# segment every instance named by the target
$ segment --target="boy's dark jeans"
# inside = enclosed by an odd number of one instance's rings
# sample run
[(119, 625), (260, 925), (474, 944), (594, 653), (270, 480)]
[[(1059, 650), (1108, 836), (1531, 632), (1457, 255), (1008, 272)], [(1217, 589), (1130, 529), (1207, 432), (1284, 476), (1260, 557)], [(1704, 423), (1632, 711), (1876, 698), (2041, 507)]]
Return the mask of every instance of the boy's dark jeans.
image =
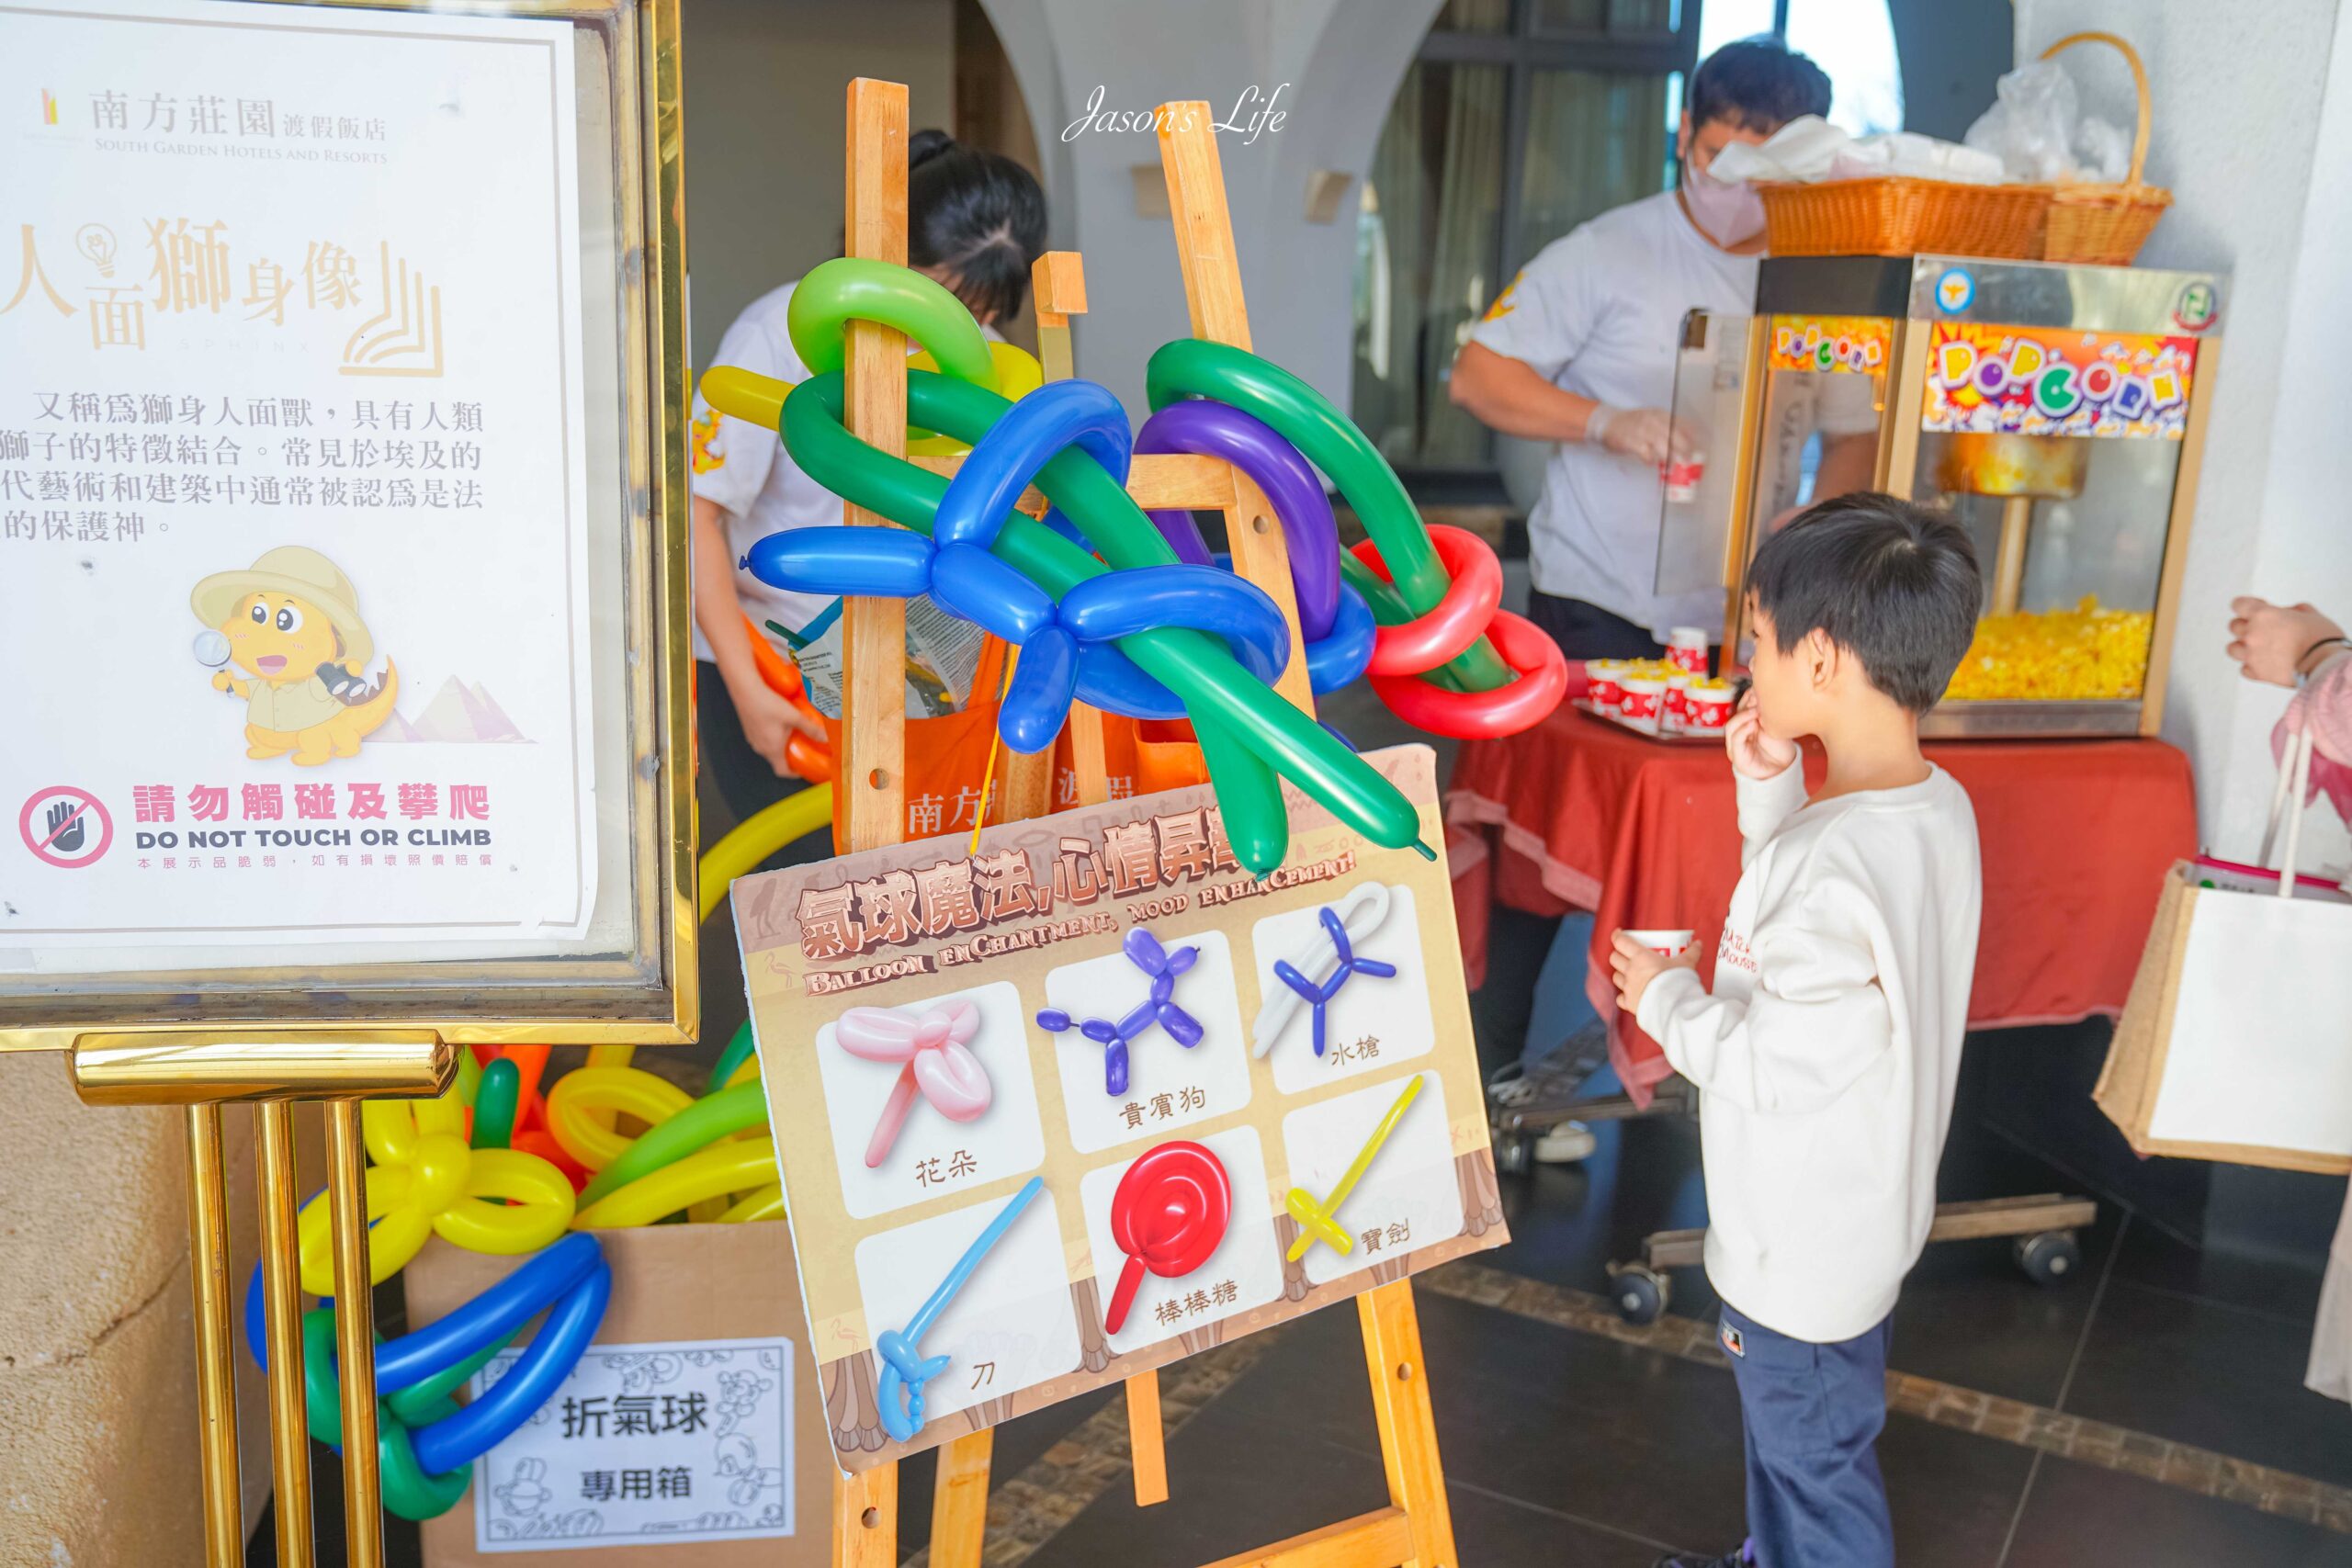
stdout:
[(1741, 1402), (1746, 1452), (1747, 1527), (1755, 1561), (1763, 1568), (1892, 1568), (1894, 1560), (1888, 1505), (1873, 1444), (1886, 1419), (1884, 1382), (1891, 1318), (1850, 1340), (1823, 1346), (1792, 1338), (1750, 1320), (1727, 1303), (1722, 1308), (1719, 1339), (1734, 1373)]

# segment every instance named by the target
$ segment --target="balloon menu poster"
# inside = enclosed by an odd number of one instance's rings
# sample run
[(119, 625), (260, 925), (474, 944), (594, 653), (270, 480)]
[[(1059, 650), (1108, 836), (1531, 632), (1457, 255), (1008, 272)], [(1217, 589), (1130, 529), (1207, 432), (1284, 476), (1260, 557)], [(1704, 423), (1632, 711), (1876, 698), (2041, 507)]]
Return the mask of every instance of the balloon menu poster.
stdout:
[(0, 175), (0, 653), (14, 684), (0, 767), (0, 974), (212, 967), (558, 953), (584, 936), (596, 903), (598, 849), (578, 129), (572, 28), (559, 21), (164, 0), (130, 0), (91, 11), (0, 5), (0, 100), (14, 104)]
[[(1202, 785), (882, 850), (742, 878), (731, 895), (820, 1382), (840, 1467), (863, 1471), (1505, 1241), (1446, 869), (1410, 850), (1380, 850), (1288, 789), (1291, 852), (1263, 881), (1235, 863), (1210, 788)], [(1367, 758), (1415, 805), (1426, 841), (1442, 842), (1432, 751), (1407, 745)]]

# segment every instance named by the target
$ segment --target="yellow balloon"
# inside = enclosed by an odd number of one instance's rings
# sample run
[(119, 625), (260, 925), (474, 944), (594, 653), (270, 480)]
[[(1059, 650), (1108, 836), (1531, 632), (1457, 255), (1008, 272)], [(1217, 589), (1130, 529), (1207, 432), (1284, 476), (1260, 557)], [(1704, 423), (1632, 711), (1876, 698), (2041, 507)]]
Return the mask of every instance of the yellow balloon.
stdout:
[(650, 1127), (684, 1110), (693, 1100), (684, 1090), (647, 1071), (625, 1066), (583, 1066), (558, 1079), (547, 1094), (547, 1119), (551, 1134), (569, 1156), (591, 1170), (600, 1170), (618, 1157), (636, 1139), (614, 1129), (614, 1112), (629, 1115)]
[[(379, 1284), (413, 1259), (432, 1233), (469, 1249), (499, 1256), (536, 1251), (560, 1236), (571, 1224), (578, 1201), (569, 1181), (553, 1165), (537, 1156), (515, 1150), (471, 1151), (452, 1134), (435, 1133), (413, 1137), (406, 1163), (377, 1165), (366, 1173), (370, 1280)], [(322, 1191), (304, 1206), (297, 1221), (302, 1289), (314, 1295), (334, 1295), (330, 1196)], [(484, 1201), (494, 1198), (512, 1200), (503, 1205)]]
[[(455, 1245), (485, 1254), (510, 1255), (532, 1252), (550, 1244), (566, 1232), (576, 1210), (577, 1197), (569, 1180), (548, 1160), (522, 1150), (496, 1149), (473, 1152), (465, 1195), (441, 1211), (432, 1223), (435, 1233)], [(484, 1201), (493, 1198), (508, 1200), (503, 1204)]]
[(719, 1216), (720, 1223), (743, 1223), (781, 1219), (786, 1214), (781, 1184), (772, 1184), (743, 1199)]
[[(374, 1167), (367, 1174), (367, 1218), (371, 1222), (368, 1241), (370, 1283), (380, 1284), (414, 1258), (431, 1234), (428, 1219), (406, 1201), (410, 1185), (404, 1167)], [(322, 1190), (304, 1206), (297, 1219), (301, 1289), (313, 1296), (335, 1295), (332, 1259), (330, 1194)]]
[[(586, 1065), (590, 1066), (627, 1066), (632, 1064), (635, 1046), (628, 1044), (599, 1044), (589, 1047)], [(615, 1113), (608, 1111), (599, 1111), (593, 1113), (591, 1118), (597, 1126), (610, 1130), (615, 1124)]]
[[(1009, 400), (1016, 400), (1043, 385), (1042, 367), (1035, 357), (1012, 344), (990, 340), (989, 344), (997, 377), (997, 390)], [(970, 450), (968, 444), (910, 425), (908, 432), (907, 453), (910, 457), (957, 457)], [(927, 350), (912, 356), (909, 361), (910, 368), (936, 371), (938, 367)]]
[(759, 1189), (775, 1182), (776, 1174), (775, 1139), (766, 1136), (753, 1141), (716, 1145), (657, 1170), (616, 1190), (577, 1214), (572, 1223), (573, 1229), (612, 1228), (651, 1224), (713, 1198)]
[(431, 1134), (444, 1134), (464, 1138), (465, 1109), (455, 1086), (433, 1100), (379, 1100), (364, 1102), (361, 1109), (363, 1139), (370, 1157), (379, 1166), (407, 1165), (413, 1157), (419, 1138)]
[(833, 796), (830, 784), (818, 784), (798, 791), (762, 809), (732, 829), (702, 855), (698, 874), (700, 919), (706, 919), (725, 897), (733, 879), (752, 870), (783, 847), (831, 822)]

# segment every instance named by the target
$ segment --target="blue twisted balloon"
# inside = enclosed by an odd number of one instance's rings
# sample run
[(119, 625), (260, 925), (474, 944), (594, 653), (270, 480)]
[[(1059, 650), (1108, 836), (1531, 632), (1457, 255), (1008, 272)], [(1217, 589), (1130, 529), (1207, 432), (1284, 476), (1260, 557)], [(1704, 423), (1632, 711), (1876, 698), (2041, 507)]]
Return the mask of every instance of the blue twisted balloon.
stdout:
[(1097, 383), (1071, 380), (1049, 384), (1014, 404), (968, 453), (942, 501), (932, 535), (846, 527), (804, 528), (769, 536), (753, 546), (743, 564), (773, 586), (804, 592), (900, 597), (928, 594), (938, 606), (1019, 647), (1022, 655), (1000, 711), (999, 730), (1011, 749), (1031, 754), (1053, 743), (1075, 696), (1109, 710), (1141, 718), (1182, 718), (1182, 702), (1115, 648), (1116, 639), (1155, 627), (1180, 626), (1220, 637), (1255, 678), (1271, 685), (1289, 660), (1289, 631), (1272, 598), (1245, 581), (1201, 565), (1152, 566), (1114, 571), (1073, 585), (1058, 602), (990, 550), (1021, 493), (1057, 454), (1076, 446), (1122, 482), (1129, 466), (1131, 439), (1122, 405)]
[[(605, 1314), (612, 1285), (611, 1270), (593, 1233), (577, 1232), (558, 1240), (470, 1302), (423, 1328), (377, 1347), (375, 1370), (377, 1392), (382, 1397), (452, 1372), (462, 1364), (489, 1356), (542, 1311), (550, 1315), (524, 1358), (482, 1397), (410, 1433), (418, 1463), (428, 1475), (447, 1472), (481, 1456), (522, 1425), (554, 1393), (584, 1351)], [(267, 1346), (258, 1264), (250, 1277), (243, 1314), (247, 1342), (256, 1362), (267, 1370)]]
[(919, 1341), (997, 1244), (1044, 1188), (1042, 1177), (1032, 1177), (989, 1223), (903, 1330), (884, 1331), (876, 1342), (882, 1365), (877, 1386), (878, 1413), (886, 1432), (897, 1441), (910, 1441), (925, 1423), (924, 1385), (952, 1363), (951, 1355), (923, 1357)]
[(1334, 944), (1340, 965), (1327, 981), (1317, 987), (1286, 960), (1277, 960), (1273, 967), (1277, 976), (1311, 1005), (1313, 1050), (1319, 1059), (1326, 1052), (1327, 1008), (1350, 976), (1357, 972), (1378, 977), (1392, 977), (1397, 971), (1393, 964), (1354, 956), (1343, 921), (1328, 905), (1319, 911), (1320, 923)]
[(1150, 981), (1145, 1000), (1116, 1021), (1097, 1018), (1077, 1021), (1062, 1009), (1041, 1010), (1035, 1016), (1039, 1026), (1053, 1034), (1076, 1027), (1085, 1038), (1105, 1047), (1106, 1093), (1114, 1097), (1126, 1092), (1130, 1079), (1131, 1043), (1157, 1023), (1187, 1050), (1198, 1043), (1205, 1032), (1199, 1021), (1173, 1001), (1174, 983), (1198, 961), (1198, 947), (1187, 946), (1170, 953), (1146, 929), (1133, 928), (1123, 940), (1123, 953)]

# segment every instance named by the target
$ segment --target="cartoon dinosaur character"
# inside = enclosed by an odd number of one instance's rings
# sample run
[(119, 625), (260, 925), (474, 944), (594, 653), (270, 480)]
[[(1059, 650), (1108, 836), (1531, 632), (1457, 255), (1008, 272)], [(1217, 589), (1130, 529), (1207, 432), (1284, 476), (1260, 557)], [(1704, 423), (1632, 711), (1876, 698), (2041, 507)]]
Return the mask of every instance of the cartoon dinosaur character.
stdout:
[(283, 546), (264, 552), (249, 569), (213, 574), (197, 583), (189, 601), (196, 616), (226, 638), (229, 657), (251, 680), (222, 670), (212, 675), (213, 687), (246, 700), (248, 756), (261, 760), (292, 753), (296, 765), (318, 766), (334, 757), (357, 755), (362, 739), (391, 717), (398, 682), (396, 671), (388, 659), (381, 686), (368, 686), (363, 674), (375, 651), (374, 639), (358, 612), (354, 584), (326, 557), (305, 546)]

